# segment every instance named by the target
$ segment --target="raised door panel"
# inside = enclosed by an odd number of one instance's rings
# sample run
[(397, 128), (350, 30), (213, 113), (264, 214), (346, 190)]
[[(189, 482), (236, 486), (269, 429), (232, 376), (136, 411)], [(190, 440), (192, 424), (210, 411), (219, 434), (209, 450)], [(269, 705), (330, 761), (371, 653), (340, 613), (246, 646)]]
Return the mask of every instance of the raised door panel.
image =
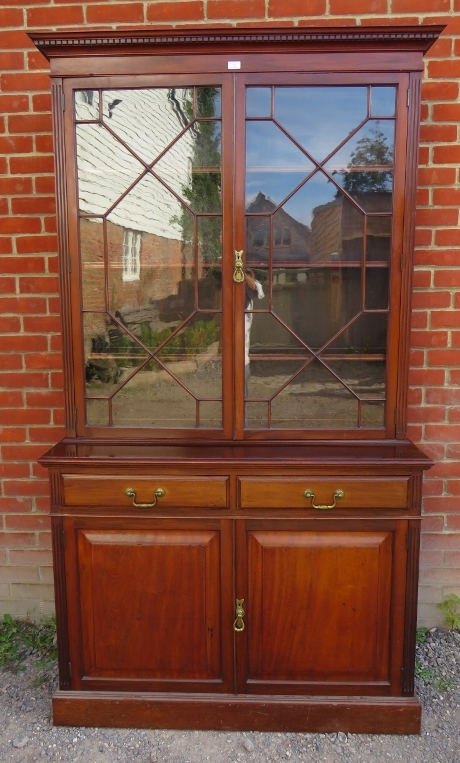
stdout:
[(397, 628), (391, 629), (392, 618), (399, 611), (397, 601), (403, 594), (403, 576), (395, 583), (395, 526), (375, 525), (371, 529), (357, 523), (328, 523), (322, 528), (312, 522), (290, 527), (287, 523), (265, 523), (248, 521), (245, 532), (240, 531), (238, 540), (243, 541), (245, 558), (240, 557), (239, 566), (246, 571), (246, 581), (241, 574), (237, 590), (238, 596), (245, 596), (246, 630), (239, 642), (242, 659), (239, 669), (239, 691), (254, 692), (303, 693), (391, 694), (394, 690), (394, 665), (390, 665), (391, 658), (399, 660)]
[(112, 527), (82, 528), (76, 532), (77, 567), (82, 661), (80, 673), (82, 688), (139, 688), (204, 691), (222, 691), (227, 686), (232, 666), (222, 661), (221, 618), (226, 583), (221, 576), (221, 570), (229, 567), (227, 558), (231, 545), (226, 537), (230, 528), (226, 522), (222, 532), (217, 521), (201, 526), (171, 521), (151, 525), (148, 529)]

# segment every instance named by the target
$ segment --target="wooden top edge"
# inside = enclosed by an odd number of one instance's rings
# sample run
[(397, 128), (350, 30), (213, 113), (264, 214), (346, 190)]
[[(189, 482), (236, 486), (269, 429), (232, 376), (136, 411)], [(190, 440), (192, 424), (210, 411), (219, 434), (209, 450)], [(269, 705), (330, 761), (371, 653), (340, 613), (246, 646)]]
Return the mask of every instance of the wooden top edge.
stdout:
[(216, 28), (204, 26), (169, 30), (147, 27), (127, 29), (118, 31), (83, 29), (62, 32), (35, 30), (28, 30), (28, 35), (37, 48), (47, 57), (95, 53), (109, 55), (116, 49), (117, 53), (133, 51), (151, 54), (169, 49), (172, 54), (176, 49), (193, 51), (217, 46), (224, 50), (255, 50), (262, 46), (271, 45), (282, 49), (311, 50), (317, 46), (338, 48), (353, 45), (418, 50), (424, 54), (445, 29), (445, 25), (370, 26), (362, 27), (288, 27), (266, 28), (260, 27)]

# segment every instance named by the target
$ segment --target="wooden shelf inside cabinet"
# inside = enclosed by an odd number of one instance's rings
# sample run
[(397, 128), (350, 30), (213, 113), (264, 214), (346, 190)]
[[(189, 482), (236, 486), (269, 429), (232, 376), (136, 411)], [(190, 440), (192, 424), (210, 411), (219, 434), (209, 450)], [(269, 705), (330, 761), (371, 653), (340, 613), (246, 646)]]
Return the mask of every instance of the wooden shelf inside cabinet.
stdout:
[(66, 402), (66, 437), (39, 460), (50, 475), (60, 681), (52, 706), (55, 724), (380, 733), (419, 733), (421, 707), (413, 695), (418, 556), (422, 475), (432, 462), (406, 438), (407, 369), (420, 84), (424, 54), (443, 29), (437, 26), (374, 27), (351, 29), (223, 29), (36, 32), (30, 38), (52, 62)]

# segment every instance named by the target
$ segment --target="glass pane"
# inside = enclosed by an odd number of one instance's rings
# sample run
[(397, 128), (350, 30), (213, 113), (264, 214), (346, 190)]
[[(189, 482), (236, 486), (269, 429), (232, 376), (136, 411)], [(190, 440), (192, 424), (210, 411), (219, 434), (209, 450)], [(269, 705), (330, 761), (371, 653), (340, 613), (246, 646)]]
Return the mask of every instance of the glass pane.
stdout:
[(271, 87), (248, 87), (246, 90), (246, 117), (271, 117)]
[(391, 211), (391, 195), (393, 180), (392, 166), (393, 162), (394, 134), (394, 120), (386, 121), (370, 121), (349, 141), (337, 152), (325, 166), (327, 170), (334, 178), (358, 203), (367, 212)]
[(314, 350), (318, 350), (361, 310), (361, 268), (337, 268), (290, 269), (285, 271), (278, 269), (273, 269), (273, 310), (302, 341)]
[[(255, 217), (248, 216), (246, 219), (246, 243), (245, 250), (247, 263), (267, 262), (268, 260), (270, 245), (270, 217), (263, 217), (259, 216)], [(260, 204), (261, 208), (269, 204), (273, 209), (273, 205), (264, 198), (264, 202)], [(251, 209), (257, 205), (259, 196), (251, 206)]]
[(389, 305), (389, 268), (366, 268), (366, 284), (365, 309), (372, 310), (388, 309)]
[(204, 265), (208, 265), (221, 264), (222, 256), (222, 221), (221, 217), (200, 217), (198, 219), (198, 237), (199, 259)]
[(272, 411), (271, 426), (275, 428), (343, 428), (356, 427), (358, 419), (358, 400), (321, 364), (315, 360), (290, 383), (271, 403)]
[(371, 91), (371, 116), (375, 117), (382, 116), (386, 116), (390, 117), (395, 115), (395, 108), (396, 88), (392, 86), (388, 87), (382, 86), (372, 86)]
[(99, 118), (99, 92), (96, 90), (82, 90), (80, 91), (75, 91), (75, 117), (76, 121), (89, 120), (95, 120)]
[(76, 124), (76, 138), (79, 202), (80, 211), (89, 214), (103, 214), (139, 176), (143, 170), (143, 166), (100, 124)]
[(148, 365), (148, 369), (138, 372), (113, 398), (113, 425), (133, 426), (178, 427), (196, 427), (196, 400), (180, 386), (167, 371), (163, 370), (153, 359)]
[(215, 310), (220, 312), (222, 308), (222, 271), (220, 266), (211, 266), (202, 268), (202, 276), (198, 281), (198, 306), (200, 310)]
[(92, 426), (109, 426), (108, 400), (93, 399), (89, 398), (86, 402), (86, 411), (87, 425)]
[(198, 398), (222, 398), (221, 330), (221, 322), (220, 315), (210, 316), (197, 314), (186, 325), (169, 340), (160, 351), (159, 356), (167, 369), (186, 385), (189, 390)]
[(370, 402), (366, 403), (361, 403), (361, 427), (371, 427), (380, 428), (385, 426), (385, 402)]
[(275, 87), (275, 117), (302, 146), (318, 161), (324, 160), (367, 116), (367, 87)]
[(334, 360), (327, 358), (327, 364), (337, 376), (347, 384), (360, 399), (371, 398), (385, 398), (386, 371), (385, 362), (381, 360), (367, 360), (357, 356), (350, 355), (344, 359)]
[(196, 87), (197, 107), (197, 117), (221, 117), (221, 88), (217, 87)]
[(199, 416), (200, 418), (199, 423), (200, 427), (213, 428), (222, 428), (222, 406), (221, 402), (215, 401), (201, 401), (199, 404)]
[(380, 261), (389, 262), (390, 257), (391, 239), (391, 235), (392, 217), (367, 217), (367, 224), (366, 249), (366, 257), (368, 261)]
[(80, 241), (82, 288), (82, 302), (84, 310), (106, 310), (105, 297), (104, 242), (103, 219), (80, 219)]
[(221, 212), (221, 124), (217, 121), (205, 121), (196, 123), (179, 139), (153, 167), (154, 172), (173, 190), (197, 212)]
[(146, 163), (151, 163), (189, 123), (193, 116), (193, 89), (181, 88), (154, 88), (150, 89), (128, 89), (103, 91), (103, 118), (108, 127), (112, 130)]
[(245, 423), (245, 427), (250, 428), (268, 428), (268, 407), (267, 403), (262, 403), (258, 402), (254, 403), (248, 402), (245, 406), (246, 416)]
[(384, 313), (363, 313), (328, 346), (324, 352), (328, 359), (330, 355), (347, 354), (359, 354), (364, 355), (371, 359), (370, 356), (375, 355), (381, 360), (386, 353), (387, 328), (388, 316)]
[(256, 211), (252, 206), (255, 201), (260, 204), (267, 200), (278, 205), (313, 169), (313, 165), (307, 158), (283, 132), (272, 122), (248, 122), (246, 126), (246, 206), (249, 211)]
[(86, 394), (90, 397), (109, 397), (128, 378), (134, 373), (136, 368), (148, 357), (148, 353), (113, 320), (107, 314), (95, 313), (84, 313), (83, 319), (85, 358)]

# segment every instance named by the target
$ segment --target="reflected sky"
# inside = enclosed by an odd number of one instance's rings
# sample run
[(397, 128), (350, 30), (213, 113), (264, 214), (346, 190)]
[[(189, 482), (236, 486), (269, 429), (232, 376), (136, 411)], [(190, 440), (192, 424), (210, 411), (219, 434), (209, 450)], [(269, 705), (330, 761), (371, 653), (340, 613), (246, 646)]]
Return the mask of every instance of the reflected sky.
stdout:
[(317, 161), (321, 161), (365, 119), (367, 114), (367, 87), (275, 87), (275, 117)]

